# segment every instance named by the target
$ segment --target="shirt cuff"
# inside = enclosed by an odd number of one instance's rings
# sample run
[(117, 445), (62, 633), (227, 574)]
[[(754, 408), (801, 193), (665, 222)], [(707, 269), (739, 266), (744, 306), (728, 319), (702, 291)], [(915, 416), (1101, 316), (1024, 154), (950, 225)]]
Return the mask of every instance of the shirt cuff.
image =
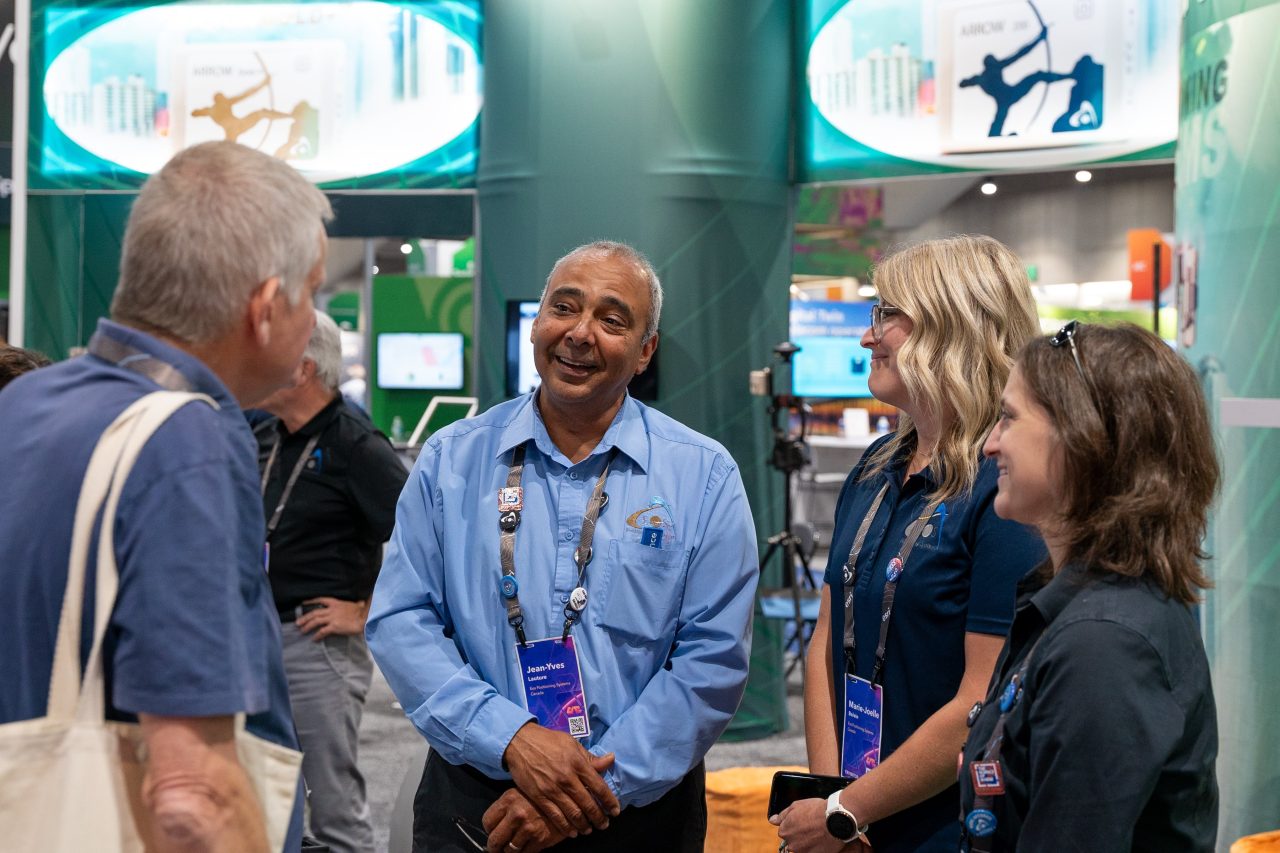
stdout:
[(496, 695), (482, 705), (475, 717), (467, 727), (463, 740), (463, 753), (468, 763), (490, 775), (497, 774), (501, 777), (510, 777), (503, 759), (507, 748), (517, 731), (529, 722), (536, 721), (536, 717), (523, 708), (499, 695)]
[[(618, 782), (617, 775), (614, 766), (610, 766), (602, 775), (602, 777), (611, 791), (617, 799), (621, 808), (626, 808), (627, 804), (624, 800), (624, 796)], [(590, 753), (598, 757), (605, 755), (608, 752), (598, 744), (587, 749)]]

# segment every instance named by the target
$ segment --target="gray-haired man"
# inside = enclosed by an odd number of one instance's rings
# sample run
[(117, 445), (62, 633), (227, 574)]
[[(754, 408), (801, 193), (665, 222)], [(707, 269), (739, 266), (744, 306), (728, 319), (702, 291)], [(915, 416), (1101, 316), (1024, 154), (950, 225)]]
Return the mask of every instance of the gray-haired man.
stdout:
[[(264, 816), (233, 746), (236, 714), (246, 713), (248, 730), (277, 743), (296, 748), (282, 661), (279, 628), (262, 563), (262, 516), (253, 437), (241, 412), (290, 380), (314, 325), (313, 295), (323, 280), (328, 201), (291, 166), (241, 145), (206, 143), (183, 151), (146, 182), (133, 206), (124, 239), (120, 275), (109, 319), (101, 321), (84, 356), (20, 376), (0, 396), (0, 468), (10, 476), (0, 496), (0, 673), (0, 723), (44, 715), (76, 502), (91, 452), (104, 429), (130, 404), (159, 389), (199, 391), (219, 405), (185, 405), (149, 441), (122, 490), (113, 538), (120, 585), (103, 647), (109, 679), (109, 716), (137, 715), (149, 757), (143, 793), (156, 849), (267, 850)], [(284, 847), (295, 851), (301, 843), (301, 798)]]
[(373, 666), (363, 634), (368, 604), (380, 562), (381, 546), (392, 530), (396, 502), (408, 473), (385, 437), (344, 401), (337, 390), (341, 366), (340, 334), (333, 320), (317, 311), (315, 329), (291, 384), (264, 401), (260, 406), (278, 417), (257, 426), (272, 594), (281, 619), (286, 672), (298, 735), (304, 753), (303, 775), (308, 787), (310, 833), (336, 853), (373, 850), (373, 840), (363, 778), (357, 766), (358, 731)]

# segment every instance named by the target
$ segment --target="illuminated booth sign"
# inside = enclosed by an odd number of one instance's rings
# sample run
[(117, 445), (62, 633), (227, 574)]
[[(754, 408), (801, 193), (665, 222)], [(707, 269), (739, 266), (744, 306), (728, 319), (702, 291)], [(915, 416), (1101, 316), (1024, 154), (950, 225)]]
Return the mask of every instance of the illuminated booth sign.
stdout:
[(1033, 170), (1106, 161), (1171, 158), (1177, 130), (1178, 1), (1166, 0), (809, 0), (803, 106), (805, 179), (810, 181), (898, 176), (958, 171)]
[(477, 0), (422, 0), (418, 2), (176, 3), (146, 6), (84, 5), (65, 2), (37, 3), (33, 13), (33, 100), (36, 107), (31, 158), (33, 188), (132, 188), (184, 147), (210, 140), (233, 140), (286, 160), (323, 188), (392, 188), (473, 185), (481, 98), (480, 19)]

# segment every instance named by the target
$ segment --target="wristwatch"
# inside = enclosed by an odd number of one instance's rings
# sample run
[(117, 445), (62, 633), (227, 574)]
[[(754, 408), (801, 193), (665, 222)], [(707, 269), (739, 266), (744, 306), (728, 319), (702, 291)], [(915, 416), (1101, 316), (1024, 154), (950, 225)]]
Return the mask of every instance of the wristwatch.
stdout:
[(826, 817), (826, 827), (829, 834), (843, 843), (847, 844), (864, 836), (870, 825), (860, 825), (855, 816), (840, 803), (840, 791), (835, 791), (827, 798)]

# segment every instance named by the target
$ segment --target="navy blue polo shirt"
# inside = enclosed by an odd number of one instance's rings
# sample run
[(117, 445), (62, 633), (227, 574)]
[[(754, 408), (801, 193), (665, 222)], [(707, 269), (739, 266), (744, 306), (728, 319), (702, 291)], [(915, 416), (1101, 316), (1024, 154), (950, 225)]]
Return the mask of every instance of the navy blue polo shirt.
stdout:
[[(897, 587), (884, 662), (881, 760), (889, 756), (936, 711), (955, 697), (965, 669), (964, 636), (968, 632), (1005, 636), (1013, 619), (1017, 582), (1047, 556), (1042, 541), (1031, 528), (999, 518), (994, 511), (997, 473), (993, 460), (983, 460), (973, 490), (938, 506), (909, 556)], [(843, 697), (844, 647), (843, 570), (857, 530), (883, 485), (889, 489), (871, 525), (857, 563), (857, 583), (854, 603), (857, 675), (870, 680), (879, 639), (881, 604), (889, 561), (900, 552), (907, 526), (924, 511), (936, 482), (930, 469), (904, 479), (907, 461), (905, 454), (878, 475), (860, 480), (867, 461), (889, 438), (873, 443), (846, 480), (837, 503), (835, 525), (825, 582), (831, 586), (831, 637), (837, 696)], [(958, 788), (954, 787), (871, 826), (870, 841), (877, 853), (900, 851), (955, 851), (959, 845)]]
[[(131, 720), (139, 711), (161, 716), (216, 716), (247, 712), (247, 729), (269, 741), (297, 748), (283, 666), (279, 626), (263, 564), (263, 518), (256, 466), (256, 443), (240, 409), (220, 380), (200, 361), (145, 334), (104, 320), (97, 331), (178, 368), (196, 392), (210, 395), (222, 408), (193, 403), (182, 408), (148, 441), (124, 487), (116, 518), (115, 543), (120, 582), (105, 648), (110, 718)], [(0, 649), (0, 723), (45, 715), (76, 502), (89, 458), (101, 433), (131, 402), (160, 387), (150, 379), (90, 354), (23, 375), (0, 392), (0, 471), (6, 472), (0, 499)], [(83, 666), (89, 650), (96, 538), (90, 549), (81, 659)], [(302, 806), (299, 797), (289, 847), (300, 845)]]

